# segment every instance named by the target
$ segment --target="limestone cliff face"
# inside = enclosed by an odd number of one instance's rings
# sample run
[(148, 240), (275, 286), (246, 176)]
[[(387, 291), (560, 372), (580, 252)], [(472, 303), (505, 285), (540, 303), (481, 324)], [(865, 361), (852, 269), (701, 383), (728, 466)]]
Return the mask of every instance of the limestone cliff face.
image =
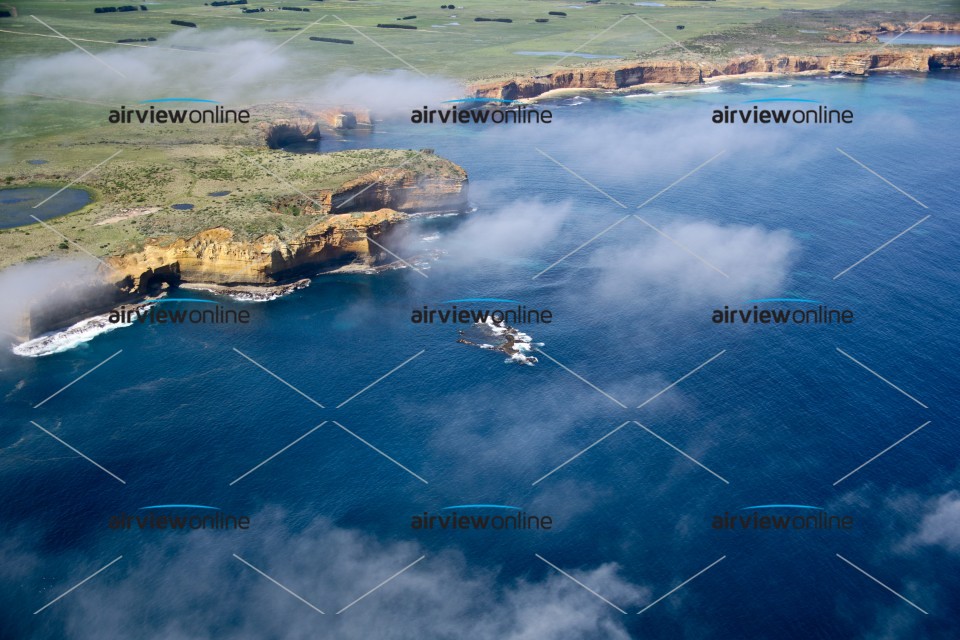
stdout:
[(279, 149), (292, 144), (302, 143), (312, 140), (319, 140), (320, 136), (319, 126), (315, 120), (303, 119), (279, 119), (268, 123), (259, 123), (258, 128), (258, 136), (263, 144), (272, 149)]
[(444, 177), (420, 176), (417, 172), (403, 168), (379, 169), (344, 184), (332, 193), (330, 199), (331, 210), (336, 213), (358, 210), (369, 210), (377, 208), (390, 208), (405, 212), (424, 212), (462, 209), (466, 204), (466, 192), (464, 188), (466, 173), (457, 166), (452, 175)]
[(925, 21), (911, 24), (906, 23), (884, 22), (879, 24), (879, 27), (861, 27), (855, 30), (857, 33), (880, 32), (888, 32), (893, 33), (910, 31), (929, 32), (937, 32), (960, 31), (960, 22), (930, 21)]
[(373, 264), (382, 251), (367, 238), (376, 239), (407, 216), (390, 208), (367, 213), (333, 215), (307, 229), (303, 236), (294, 240), (284, 241), (274, 235), (265, 235), (253, 241), (238, 241), (231, 230), (221, 227), (205, 230), (190, 238), (177, 240), (169, 244), (148, 243), (142, 251), (108, 259), (108, 263), (114, 270), (113, 278), (125, 291), (146, 293), (159, 283), (200, 282), (222, 284), (273, 284), (300, 269), (352, 259)]
[(424, 175), (414, 170), (401, 167), (377, 169), (345, 183), (335, 189), (316, 190), (308, 194), (294, 194), (277, 200), (273, 207), (278, 213), (291, 206), (296, 206), (307, 215), (322, 215), (364, 211), (386, 208), (408, 213), (462, 210), (467, 202), (467, 174), (460, 167), (450, 164), (448, 175), (438, 176)]
[(570, 88), (590, 88), (615, 89), (647, 83), (670, 83), (685, 84), (699, 82), (701, 78), (699, 66), (694, 63), (675, 61), (652, 61), (638, 64), (559, 71), (543, 76), (515, 80), (504, 83), (485, 83), (471, 87), (477, 97), (489, 97), (509, 100), (535, 97), (550, 90)]
[(257, 137), (262, 144), (275, 149), (298, 143), (319, 140), (321, 136), (321, 127), (325, 126), (334, 129), (353, 129), (359, 126), (373, 127), (372, 116), (368, 110), (352, 108), (336, 108), (313, 110), (295, 106), (287, 103), (273, 106), (294, 113), (297, 117), (278, 118), (257, 124)]
[(510, 100), (535, 97), (554, 89), (574, 88), (593, 89), (616, 89), (651, 83), (686, 84), (698, 83), (707, 78), (760, 72), (790, 74), (815, 71), (840, 72), (862, 75), (871, 70), (904, 70), (923, 71), (960, 67), (960, 47), (887, 50), (875, 54), (869, 51), (838, 56), (809, 56), (783, 55), (768, 57), (757, 55), (739, 57), (720, 64), (673, 61), (649, 61), (609, 67), (594, 67), (578, 70), (564, 70), (541, 76), (473, 85), (471, 89), (476, 97), (486, 97)]
[(141, 251), (109, 258), (108, 262), (113, 269), (110, 280), (126, 293), (145, 294), (163, 283), (195, 282), (221, 284), (275, 284), (292, 276), (299, 270), (323, 268), (351, 261), (373, 264), (382, 256), (383, 250), (372, 242), (413, 212), (460, 211), (466, 206), (467, 173), (453, 162), (436, 158), (430, 150), (422, 150), (404, 166), (374, 169), (333, 189), (316, 190), (279, 197), (272, 203), (273, 210), (280, 215), (292, 209), (301, 216), (318, 218), (300, 237), (285, 240), (269, 233), (253, 240), (236, 238), (233, 231), (224, 227), (206, 229), (189, 238), (179, 238), (168, 244), (149, 239)]

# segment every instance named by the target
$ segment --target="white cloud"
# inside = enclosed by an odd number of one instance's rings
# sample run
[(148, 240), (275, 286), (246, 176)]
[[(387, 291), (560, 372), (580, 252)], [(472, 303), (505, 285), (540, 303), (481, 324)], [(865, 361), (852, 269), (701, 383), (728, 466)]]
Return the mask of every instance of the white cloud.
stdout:
[[(69, 637), (108, 639), (135, 636), (168, 639), (209, 637), (232, 638), (266, 637), (301, 638), (399, 638), (450, 639), (466, 637), (530, 640), (549, 637), (564, 640), (630, 637), (623, 625), (623, 615), (545, 565), (545, 578), (537, 581), (522, 578), (505, 584), (498, 582), (496, 568), (471, 568), (458, 550), (430, 551), (411, 541), (382, 541), (355, 530), (338, 528), (322, 517), (305, 523), (278, 510), (268, 510), (252, 518), (249, 535), (172, 535), (124, 558), (118, 565), (57, 604), (66, 614)], [(650, 592), (621, 578), (616, 564), (605, 564), (588, 569), (564, 568), (621, 607), (633, 607), (650, 598)], [(320, 615), (232, 557), (233, 551), (327, 613)], [(428, 558), (338, 616), (337, 611), (424, 553)]]
[(572, 212), (570, 203), (550, 204), (534, 199), (522, 199), (496, 209), (490, 213), (467, 215), (456, 229), (441, 239), (443, 250), (447, 252), (442, 267), (464, 267), (508, 265), (517, 260), (540, 254), (542, 249), (558, 237), (563, 223)]
[(597, 295), (609, 299), (645, 299), (649, 302), (683, 305), (704, 300), (733, 303), (740, 303), (748, 297), (779, 292), (796, 253), (796, 245), (787, 232), (769, 231), (757, 226), (723, 225), (704, 221), (668, 223), (662, 229), (669, 239), (647, 228), (629, 245), (594, 251), (589, 264), (599, 269), (595, 290)]
[[(144, 48), (120, 46), (97, 54), (103, 65), (78, 51), (43, 57), (36, 56), (14, 64), (2, 88), (9, 92), (60, 96), (130, 105), (145, 99), (182, 96), (212, 99), (234, 106), (293, 100), (317, 107), (344, 105), (371, 109), (378, 115), (390, 115), (462, 95), (464, 90), (457, 82), (442, 78), (425, 78), (411, 71), (402, 70), (380, 73), (331, 74), (301, 78), (305, 54), (291, 45), (277, 50), (275, 43), (251, 38), (242, 31), (228, 29), (217, 31), (182, 31)], [(312, 54), (311, 64), (321, 59), (321, 54)], [(204, 49), (197, 52), (186, 47)]]
[(954, 490), (927, 501), (924, 514), (916, 530), (903, 541), (902, 548), (914, 548), (926, 546), (940, 546), (952, 552), (960, 552), (960, 491)]

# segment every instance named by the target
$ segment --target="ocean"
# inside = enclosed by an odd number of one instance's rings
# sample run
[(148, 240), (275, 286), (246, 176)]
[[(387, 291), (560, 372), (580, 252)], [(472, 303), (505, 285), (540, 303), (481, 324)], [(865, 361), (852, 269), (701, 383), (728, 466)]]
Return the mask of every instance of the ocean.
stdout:
[[(956, 98), (960, 75), (876, 74), (866, 79), (815, 76), (731, 81), (654, 95), (581, 94), (541, 102), (555, 114), (551, 125), (427, 126), (397, 118), (320, 142), (321, 151), (369, 147), (431, 148), (469, 172), (471, 211), (459, 216), (422, 216), (402, 228), (389, 244), (413, 266), (368, 274), (316, 275), (309, 287), (270, 302), (240, 302), (193, 291), (189, 295), (251, 312), (249, 325), (131, 325), (44, 357), (2, 356), (0, 637), (391, 637), (638, 638), (956, 638), (960, 598), (957, 514), (957, 339)], [(459, 324), (411, 322), (414, 310), (462, 308), (549, 309), (552, 322), (517, 325), (541, 350), (533, 367), (457, 341)], [(249, 531), (179, 531), (110, 528), (111, 518), (166, 504), (202, 505), (250, 517)], [(850, 530), (731, 530), (712, 527), (717, 515), (803, 514), (798, 508), (744, 509), (771, 504), (804, 505), (853, 520)], [(852, 124), (713, 124), (714, 109), (850, 109)], [(416, 529), (413, 517), (452, 514), (550, 516), (550, 530)], [(849, 309), (853, 321), (827, 324), (716, 323), (715, 311), (758, 309)], [(36, 616), (30, 614), (120, 555), (118, 562)], [(240, 557), (326, 613), (319, 614), (240, 561)], [(37, 408), (37, 404), (114, 354), (112, 359)], [(922, 425), (926, 426), (841, 481), (836, 481)], [(48, 430), (110, 472), (78, 456), (35, 425)], [(350, 602), (406, 566), (403, 572), (355, 604)], [(696, 573), (698, 577), (636, 615)], [(776, 297), (810, 302), (751, 302)]]

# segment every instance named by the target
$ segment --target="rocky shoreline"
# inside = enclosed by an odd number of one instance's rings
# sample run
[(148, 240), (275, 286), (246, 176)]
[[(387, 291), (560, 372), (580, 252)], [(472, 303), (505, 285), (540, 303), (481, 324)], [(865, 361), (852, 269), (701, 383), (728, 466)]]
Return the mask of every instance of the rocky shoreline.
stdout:
[(865, 76), (871, 71), (908, 71), (927, 72), (942, 69), (960, 68), (960, 47), (931, 47), (899, 50), (882, 49), (839, 55), (785, 55), (769, 56), (755, 55), (738, 57), (719, 64), (707, 62), (656, 60), (562, 70), (540, 76), (518, 78), (504, 81), (488, 82), (471, 85), (470, 90), (475, 97), (509, 100), (537, 98), (549, 92), (564, 89), (597, 89), (616, 90), (647, 84), (702, 84), (708, 80), (748, 74), (761, 73), (787, 76), (805, 73), (836, 73)]

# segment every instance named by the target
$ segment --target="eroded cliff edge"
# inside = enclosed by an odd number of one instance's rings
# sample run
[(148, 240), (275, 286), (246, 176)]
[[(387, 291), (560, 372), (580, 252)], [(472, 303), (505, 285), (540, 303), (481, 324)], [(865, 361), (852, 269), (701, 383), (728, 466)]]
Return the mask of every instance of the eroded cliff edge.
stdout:
[(720, 63), (661, 60), (655, 60), (559, 71), (541, 76), (475, 84), (469, 87), (475, 96), (510, 100), (532, 98), (556, 89), (622, 89), (644, 84), (698, 84), (708, 79), (752, 73), (794, 74), (816, 72), (864, 75), (870, 71), (903, 70), (922, 72), (948, 68), (960, 68), (960, 47), (937, 47), (918, 49), (890, 50), (846, 54), (837, 56), (813, 55), (743, 56)]
[[(303, 189), (282, 185), (269, 195), (261, 191), (231, 207), (231, 212), (209, 218), (197, 216), (194, 211), (171, 213), (157, 212), (133, 219), (153, 229), (136, 248), (105, 257), (96, 282), (71, 285), (72, 296), (59, 291), (32, 304), (17, 331), (22, 338), (31, 338), (107, 311), (118, 305), (134, 303), (159, 292), (162, 288), (186, 284), (241, 285), (262, 287), (288, 283), (305, 276), (343, 268), (365, 269), (395, 260), (384, 248), (389, 246), (389, 231), (416, 213), (464, 210), (467, 200), (468, 176), (463, 168), (429, 150), (392, 152), (383, 156), (391, 165), (372, 168), (368, 156), (376, 150), (330, 154), (337, 166), (353, 177), (337, 179), (318, 173), (320, 183), (340, 185), (311, 188), (301, 175), (298, 180)], [(314, 158), (286, 158), (303, 170)], [(267, 226), (283, 230), (263, 233), (255, 230)], [(218, 220), (214, 226), (205, 226), (203, 220)], [(107, 216), (110, 210), (89, 215)]]
[(147, 294), (159, 284), (206, 283), (229, 285), (272, 285), (310, 271), (316, 272), (350, 263), (371, 266), (390, 257), (377, 243), (395, 226), (415, 213), (463, 210), (466, 204), (468, 178), (465, 170), (453, 163), (437, 157), (433, 162), (442, 164), (442, 171), (397, 167), (372, 170), (333, 189), (308, 190), (278, 197), (270, 205), (277, 215), (292, 210), (310, 222), (304, 231), (291, 237), (270, 233), (253, 238), (241, 238), (228, 224), (206, 229), (189, 237), (179, 237), (171, 241), (148, 239), (141, 250), (105, 259), (112, 271), (108, 277), (124, 292)]

